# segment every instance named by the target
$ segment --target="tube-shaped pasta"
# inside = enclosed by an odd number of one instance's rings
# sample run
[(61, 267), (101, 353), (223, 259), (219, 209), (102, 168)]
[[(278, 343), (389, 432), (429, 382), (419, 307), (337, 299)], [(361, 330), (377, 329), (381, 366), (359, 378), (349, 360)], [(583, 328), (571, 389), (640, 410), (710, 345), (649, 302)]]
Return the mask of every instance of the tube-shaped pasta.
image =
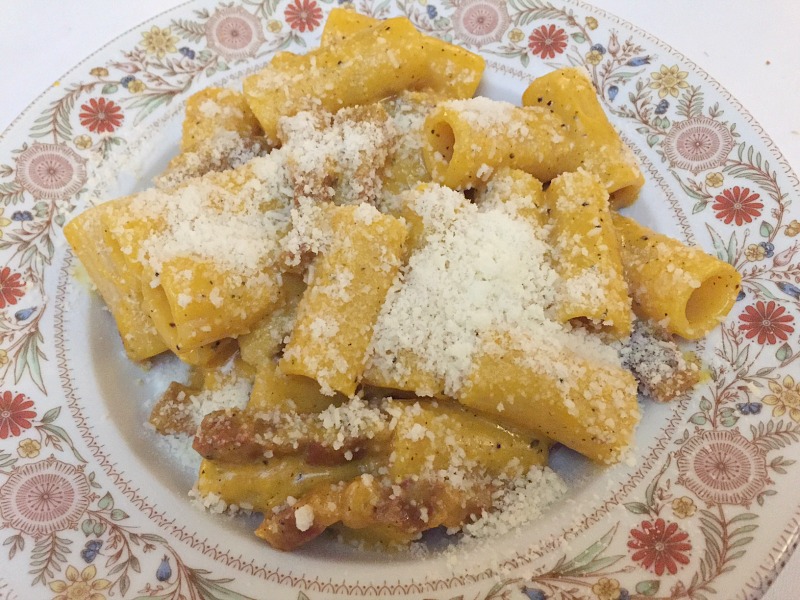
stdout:
[(320, 46), (327, 46), (338, 43), (360, 31), (374, 25), (379, 22), (379, 19), (359, 13), (354, 10), (339, 8), (335, 8), (329, 13), (325, 23), (320, 41)]
[(632, 301), (633, 310), (640, 318), (650, 320), (669, 332), (690, 339), (700, 339), (722, 321), (732, 308), (740, 288), (741, 276), (733, 266), (707, 254), (699, 248), (687, 246), (679, 241), (657, 233), (629, 218), (614, 213), (613, 222), (620, 244), (620, 254)]
[(274, 156), (255, 159), (238, 169), (208, 174), (168, 191), (147, 190), (133, 197), (110, 216), (106, 226), (127, 263), (131, 278), (139, 281), (143, 303), (158, 332), (172, 350), (178, 354), (199, 348), (221, 339), (246, 333), (266, 314), (278, 305), (280, 284), (278, 241), (288, 227), (281, 192), (275, 191), (278, 165)]
[(197, 485), (198, 491), (202, 498), (212, 494), (221, 498), (228, 504), (251, 507), (257, 511), (266, 512), (285, 502), (287, 496), (300, 497), (320, 485), (328, 485), (350, 480), (358, 476), (363, 471), (371, 472), (372, 468), (377, 469), (377, 463), (386, 458), (370, 457), (335, 465), (310, 465), (299, 456), (288, 456), (272, 460), (267, 464), (260, 462), (245, 464), (233, 464), (204, 459), (201, 464)]
[(243, 89), (249, 104), (269, 139), (276, 140), (279, 118), (293, 115), (301, 111), (321, 108), (334, 113), (343, 107), (368, 104), (408, 89), (420, 89), (425, 87), (431, 50), (423, 37), (406, 18), (399, 17), (382, 21), (349, 37), (340, 43), (321, 47), (301, 56), (278, 54), (266, 68), (244, 80)]
[[(444, 397), (445, 380), (441, 373), (434, 372), (423, 357), (418, 346), (406, 346), (387, 348), (377, 332), (373, 345), (382, 348), (383, 352), (373, 352), (369, 358), (364, 375), (364, 383), (375, 387), (412, 392), (419, 396)], [(434, 184), (424, 184), (404, 194), (400, 215), (407, 225), (408, 235), (406, 246), (410, 256), (426, 245), (428, 235), (435, 231), (436, 225), (423, 217), (424, 209), (419, 207), (420, 202), (430, 202), (430, 191), (439, 187)], [(462, 195), (450, 192), (456, 200), (452, 207), (452, 217), (470, 204)], [(407, 327), (412, 332), (417, 326), (410, 317)]]
[[(162, 294), (169, 310), (165, 327), (160, 327), (157, 321), (155, 326), (166, 340), (169, 334), (164, 331), (174, 330), (177, 347), (175, 351), (194, 349), (226, 337), (233, 337), (246, 332), (279, 305), (280, 299), (279, 277), (274, 266), (267, 267), (260, 273), (252, 273), (245, 276), (220, 267), (212, 261), (202, 260), (192, 257), (176, 257), (163, 264), (160, 275), (160, 286), (153, 288), (154, 293)], [(149, 280), (143, 280), (143, 288), (151, 288)]]
[[(476, 93), (485, 65), (483, 57), (458, 46), (430, 36), (422, 36), (429, 49), (430, 57), (427, 65), (426, 88), (450, 98), (470, 98)], [(329, 14), (322, 34), (321, 45), (326, 46), (338, 43), (350, 37), (360, 31), (376, 24), (380, 20), (347, 9), (335, 8)]]
[(114, 317), (127, 355), (131, 360), (140, 361), (165, 351), (167, 347), (159, 335), (142, 304), (142, 294), (139, 275), (131, 266), (114, 237), (110, 234), (107, 223), (130, 202), (132, 198), (123, 198), (104, 203), (89, 209), (77, 216), (64, 227), (65, 237), (82, 263), (92, 281)]
[(213, 171), (225, 171), (242, 165), (255, 156), (266, 154), (270, 148), (262, 134), (261, 126), (249, 107), (243, 93), (228, 88), (210, 87), (196, 92), (187, 98), (180, 146), (182, 152), (172, 158), (164, 172), (153, 179), (156, 187), (166, 190), (181, 186), (191, 179)]
[(253, 383), (253, 387), (247, 407), (247, 413), (257, 413), (278, 410), (285, 412), (310, 413), (317, 413), (322, 411), (332, 404), (340, 405), (343, 400), (341, 396), (333, 398), (321, 393), (319, 384), (315, 381), (306, 377), (285, 374), (281, 371), (276, 362), (270, 360), (259, 367)]
[(544, 435), (569, 447), (595, 461), (609, 463), (619, 461), (622, 452), (631, 442), (639, 414), (636, 382), (629, 371), (586, 359), (565, 348), (547, 345), (510, 333), (495, 340), (485, 342), (483, 351), (476, 357), (472, 371), (458, 398), (462, 404), (486, 414), (497, 415), (521, 428)]
[[(548, 441), (540, 436), (511, 431), (484, 416), (471, 411), (450, 401), (420, 401), (418, 410), (404, 411), (398, 419), (391, 446), (391, 460), (388, 467), (389, 475), (398, 483), (409, 477), (424, 478), (439, 470), (446, 470), (458, 461), (496, 477), (503, 475), (516, 475), (508, 472), (512, 467), (525, 472), (534, 465), (541, 466), (546, 465), (549, 452)], [(421, 438), (415, 434), (419, 431), (427, 432)]]
[(143, 281), (141, 288), (142, 296), (141, 307), (150, 317), (152, 326), (154, 326), (162, 341), (174, 354), (184, 362), (195, 367), (201, 367), (213, 362), (217, 354), (216, 350), (224, 340), (216, 341), (202, 346), (184, 347), (178, 336), (173, 319), (171, 309), (166, 295), (160, 287), (153, 288)]
[(365, 368), (366, 355), (375, 322), (404, 257), (407, 232), (402, 220), (381, 213), (367, 205), (335, 207), (331, 212), (332, 238), (329, 249), (318, 257), (313, 268), (313, 278), (299, 303), (296, 323), (280, 363), (281, 368), (286, 374), (302, 375), (316, 379), (327, 392), (337, 391), (351, 397)]
[[(424, 126), (426, 118), (435, 108), (437, 103), (445, 99), (443, 95), (427, 92), (408, 92), (382, 102), (390, 116), (392, 124), (400, 134), (394, 141), (394, 152), (390, 155), (382, 175), (385, 202), (392, 197), (397, 205), (399, 194), (415, 187), (421, 183), (429, 182), (431, 178), (423, 158), (422, 153), (425, 143)], [(385, 206), (394, 213), (398, 207), (394, 205)]]
[(631, 330), (631, 307), (608, 203), (608, 193), (599, 178), (588, 170), (580, 169), (575, 172), (562, 174), (553, 180), (544, 195), (552, 223), (549, 238), (553, 251), (553, 266), (560, 276), (560, 301), (556, 310), (560, 323), (582, 316), (620, 338), (628, 336)]
[(611, 207), (619, 208), (633, 203), (645, 181), (633, 154), (609, 121), (597, 97), (593, 84), (586, 72), (579, 68), (564, 68), (535, 79), (522, 95), (523, 106), (534, 106), (545, 107), (560, 117), (566, 125), (566, 135), (576, 142), (575, 153), (579, 164), (599, 176), (611, 196)]
[(296, 315), (297, 306), (306, 286), (300, 275), (286, 272), (281, 275), (282, 283), (279, 292), (277, 308), (269, 313), (260, 321), (250, 328), (248, 333), (241, 335), (237, 338), (242, 360), (255, 368), (259, 368), (266, 363), (273, 361), (283, 348), (285, 337), (289, 335)]
[[(405, 348), (400, 348), (395, 353), (394, 357), (398, 366), (398, 370), (389, 370), (381, 369), (373, 363), (368, 363), (363, 380), (365, 384), (378, 388), (392, 391), (393, 396), (396, 390), (413, 393), (420, 396), (444, 398), (444, 379), (424, 368), (422, 359), (412, 350)], [(413, 327), (413, 323), (408, 326)]]
[(526, 171), (542, 181), (548, 181), (562, 172), (575, 170), (580, 164), (574, 151), (576, 144), (564, 135), (564, 123), (559, 117), (541, 107), (521, 108), (504, 102), (479, 97), (468, 100), (448, 101), (440, 104), (425, 122), (426, 143), (423, 156), (434, 181), (455, 189), (479, 187), (488, 181), (497, 168), (508, 167)]
[(234, 132), (246, 138), (261, 135), (261, 127), (249, 107), (243, 93), (227, 88), (210, 87), (199, 91), (189, 97), (186, 102), (186, 110), (182, 128), (181, 152), (190, 152), (196, 150), (202, 145), (212, 140), (221, 132)]
[(476, 195), (475, 200), (479, 205), (492, 208), (502, 206), (529, 222), (534, 228), (539, 229), (547, 223), (547, 207), (542, 183), (530, 174), (520, 170), (504, 167), (497, 171), (485, 188), (480, 190)]

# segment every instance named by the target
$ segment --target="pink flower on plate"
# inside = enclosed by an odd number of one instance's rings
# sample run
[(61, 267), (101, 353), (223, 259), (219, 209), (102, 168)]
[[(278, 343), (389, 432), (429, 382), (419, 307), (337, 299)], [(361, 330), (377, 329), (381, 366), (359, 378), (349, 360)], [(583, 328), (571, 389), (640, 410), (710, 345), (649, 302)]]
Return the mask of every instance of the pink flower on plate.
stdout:
[(679, 476), (676, 482), (692, 492), (700, 499), (710, 504), (728, 504), (748, 506), (770, 481), (768, 476), (765, 454), (759, 447), (736, 430), (714, 430), (701, 432), (689, 438), (683, 445), (676, 455)]
[(734, 221), (736, 226), (740, 226), (746, 223), (751, 223), (753, 220), (761, 215), (761, 210), (764, 206), (758, 193), (753, 192), (748, 188), (741, 188), (739, 185), (732, 188), (723, 190), (722, 193), (716, 196), (712, 208), (716, 213), (716, 217), (721, 220), (726, 224), (730, 224)]
[(315, 0), (294, 0), (294, 2), (289, 4), (284, 11), (284, 18), (291, 28), (301, 32), (312, 31), (321, 25), (323, 15), (321, 10)]
[(240, 60), (254, 56), (265, 40), (261, 24), (258, 18), (241, 7), (228, 7), (216, 10), (206, 23), (205, 30), (208, 46), (228, 61)]
[(452, 19), (455, 37), (464, 42), (479, 48), (487, 44), (499, 41), (507, 30), (511, 22), (508, 12), (506, 2), (498, 0), (465, 0), (458, 7), (454, 13)]
[(85, 166), (86, 160), (65, 145), (35, 142), (19, 154), (16, 163), (16, 180), (19, 185), (38, 199), (56, 200), (70, 197), (77, 193), (88, 179)]
[(773, 300), (766, 303), (759, 301), (753, 306), (747, 306), (739, 316), (741, 323), (739, 329), (744, 332), (747, 339), (757, 338), (757, 343), (761, 345), (766, 343), (775, 344), (781, 341), (787, 341), (790, 334), (794, 332), (794, 327), (790, 324), (795, 320), (791, 314), (786, 314), (786, 307), (778, 306)]
[(14, 468), (6, 481), (0, 488), (0, 517), (5, 526), (30, 535), (37, 539), (55, 532), (75, 527), (89, 505), (92, 495), (87, 478), (82, 469), (60, 461), (52, 456), (44, 460)]
[(121, 108), (112, 101), (107, 101), (104, 97), (98, 98), (91, 98), (87, 104), (81, 105), (81, 112), (79, 116), (82, 125), (91, 131), (99, 133), (108, 132), (110, 133), (120, 126), (124, 118)]
[(36, 418), (37, 414), (34, 408), (34, 402), (24, 394), (15, 394), (10, 391), (4, 391), (0, 396), (0, 439), (19, 436), (24, 430), (29, 429), (32, 425), (32, 420)]
[(682, 531), (677, 524), (659, 518), (652, 521), (643, 521), (639, 527), (630, 530), (630, 537), (627, 545), (632, 552), (632, 560), (640, 563), (644, 568), (652, 571), (659, 577), (663, 575), (665, 571), (672, 575), (676, 574), (680, 566), (688, 564), (692, 545), (686, 532)]
[(529, 37), (529, 48), (534, 55), (538, 56), (542, 59), (555, 58), (556, 55), (563, 53), (567, 46), (568, 37), (563, 29), (552, 24), (548, 26), (543, 25), (533, 31)]
[(695, 174), (705, 170), (716, 168), (723, 165), (734, 145), (734, 138), (727, 126), (720, 122), (705, 116), (700, 116), (675, 123), (666, 136), (663, 143), (664, 152), (671, 166), (688, 170)]

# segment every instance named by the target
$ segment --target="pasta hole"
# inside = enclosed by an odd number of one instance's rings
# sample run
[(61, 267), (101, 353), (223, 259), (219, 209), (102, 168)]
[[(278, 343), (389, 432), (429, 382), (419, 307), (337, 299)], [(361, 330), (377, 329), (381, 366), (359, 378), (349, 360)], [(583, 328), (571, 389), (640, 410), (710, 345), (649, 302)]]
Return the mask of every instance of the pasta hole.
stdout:
[(700, 331), (707, 331), (716, 326), (719, 317), (725, 315), (730, 310), (731, 294), (725, 292), (726, 286), (731, 285), (731, 278), (724, 275), (718, 274), (707, 278), (691, 294), (686, 305), (686, 318), (691, 328)]
[(455, 135), (451, 126), (446, 121), (439, 121), (433, 125), (430, 131), (429, 139), (434, 151), (441, 154), (445, 162), (449, 163), (452, 159), (454, 150)]

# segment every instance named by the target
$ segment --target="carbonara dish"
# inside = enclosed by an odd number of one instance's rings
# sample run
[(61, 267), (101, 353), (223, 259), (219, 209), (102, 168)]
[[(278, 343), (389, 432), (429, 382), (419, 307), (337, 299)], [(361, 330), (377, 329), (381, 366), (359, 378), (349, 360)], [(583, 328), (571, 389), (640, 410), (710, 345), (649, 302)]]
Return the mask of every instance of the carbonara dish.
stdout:
[[(731, 265), (650, 229), (618, 212), (634, 202), (645, 181), (635, 158), (606, 117), (587, 72), (577, 68), (560, 69), (533, 80), (515, 104), (475, 96), (485, 66), (481, 56), (418, 32), (406, 18), (379, 20), (336, 8), (327, 21), (319, 48), (302, 55), (280, 52), (238, 89), (208, 88), (188, 97), (180, 152), (147, 191), (93, 206), (64, 227), (67, 238), (114, 317), (128, 358), (139, 362), (169, 351), (193, 368), (190, 379), (172, 383), (153, 409), (151, 423), (162, 435), (189, 435), (203, 459), (193, 494), (212, 510), (246, 509), (264, 515), (256, 534), (278, 550), (294, 550), (331, 528), (355, 541), (390, 546), (405, 545), (433, 528), (477, 533), (482, 523), (528, 498), (556, 499), (566, 487), (547, 465), (549, 448), (559, 443), (604, 466), (622, 460), (640, 418), (639, 393), (663, 403), (688, 392), (702, 377), (702, 365), (676, 341), (701, 339), (724, 319), (738, 294), (740, 277)], [(219, 400), (234, 393), (245, 401), (230, 405)]]

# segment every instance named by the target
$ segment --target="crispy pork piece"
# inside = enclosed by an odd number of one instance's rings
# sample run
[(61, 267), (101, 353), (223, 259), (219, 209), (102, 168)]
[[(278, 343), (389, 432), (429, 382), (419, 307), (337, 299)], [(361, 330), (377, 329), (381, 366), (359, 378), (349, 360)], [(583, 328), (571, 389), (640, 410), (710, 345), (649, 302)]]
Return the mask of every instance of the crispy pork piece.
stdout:
[(437, 527), (460, 528), (463, 523), (480, 516), (483, 511), (492, 509), (492, 496), (496, 489), (492, 484), (476, 485), (459, 488), (440, 481), (415, 480), (409, 479), (393, 486), (370, 475), (364, 475), (348, 483), (321, 487), (313, 491), (291, 506), (287, 504), (275, 512), (266, 515), (256, 534), (275, 548), (285, 551), (292, 551), (317, 537), (330, 526), (339, 523), (351, 529), (377, 533), (384, 539), (389, 536), (398, 543), (410, 541), (417, 538), (423, 531)]
[[(267, 412), (237, 411), (216, 411), (205, 416), (193, 443), (194, 449), (206, 459), (239, 464), (283, 456), (300, 455), (310, 464), (317, 465), (339, 464), (372, 453), (385, 452), (392, 432), (388, 426), (389, 415), (365, 408), (367, 404), (357, 398), (342, 407), (333, 406), (321, 413), (299, 414), (293, 411), (274, 410)], [(355, 414), (360, 414), (365, 417), (359, 421)], [(345, 421), (352, 416), (349, 427)]]

